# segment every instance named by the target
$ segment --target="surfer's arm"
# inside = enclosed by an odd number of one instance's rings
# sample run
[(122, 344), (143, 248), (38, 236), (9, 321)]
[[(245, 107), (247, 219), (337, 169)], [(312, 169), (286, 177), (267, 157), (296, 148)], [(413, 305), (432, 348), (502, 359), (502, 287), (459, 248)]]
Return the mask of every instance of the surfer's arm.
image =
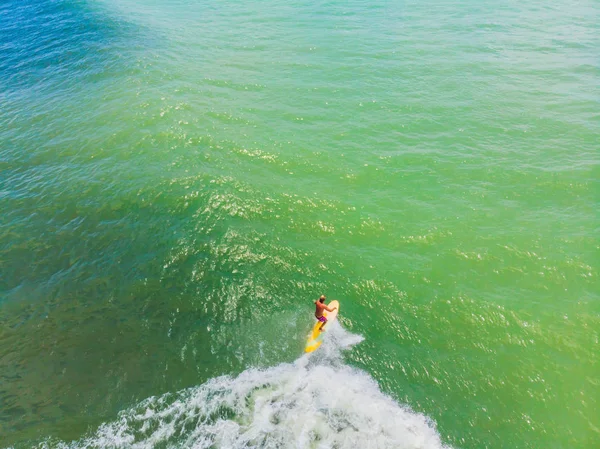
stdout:
[(329, 312), (332, 312), (337, 309), (337, 307), (331, 308), (330, 308), (326, 306), (325, 305), (325, 309)]

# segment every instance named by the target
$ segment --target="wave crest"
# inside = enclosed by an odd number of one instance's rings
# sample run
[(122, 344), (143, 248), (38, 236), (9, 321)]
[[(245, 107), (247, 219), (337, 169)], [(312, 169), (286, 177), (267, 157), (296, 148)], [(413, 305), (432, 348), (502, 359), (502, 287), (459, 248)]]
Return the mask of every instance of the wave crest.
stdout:
[(357, 343), (361, 338), (343, 330), (337, 323), (332, 323), (327, 342), (312, 355), (304, 355), (293, 363), (285, 363), (266, 369), (249, 369), (236, 376), (219, 376), (197, 387), (146, 399), (133, 408), (121, 412), (117, 420), (103, 425), (92, 435), (76, 442), (55, 444), (46, 443), (41, 447), (78, 448), (141, 448), (168, 447), (203, 449), (214, 448), (338, 448), (424, 448), (431, 449), (444, 447), (432, 421), (426, 417), (400, 405), (380, 390), (376, 382), (366, 373), (344, 364), (339, 356), (339, 348)]

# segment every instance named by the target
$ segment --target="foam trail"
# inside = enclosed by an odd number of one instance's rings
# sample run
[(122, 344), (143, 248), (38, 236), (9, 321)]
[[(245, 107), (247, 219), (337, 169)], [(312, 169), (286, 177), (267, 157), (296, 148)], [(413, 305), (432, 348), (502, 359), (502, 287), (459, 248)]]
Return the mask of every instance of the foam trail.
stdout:
[(202, 385), (175, 393), (146, 399), (133, 408), (121, 412), (117, 420), (103, 425), (92, 435), (75, 442), (43, 443), (40, 448), (152, 448), (156, 447), (202, 449), (215, 448), (295, 448), (299, 449), (354, 448), (368, 449), (382, 448), (431, 449), (444, 447), (432, 421), (400, 405), (380, 391), (375, 381), (367, 374), (344, 364), (341, 359), (340, 349), (358, 343), (363, 338), (345, 331), (336, 323), (332, 323), (327, 340), (319, 350), (310, 355), (304, 355), (293, 363), (285, 363), (266, 369), (248, 369), (236, 377), (222, 376), (210, 380)]

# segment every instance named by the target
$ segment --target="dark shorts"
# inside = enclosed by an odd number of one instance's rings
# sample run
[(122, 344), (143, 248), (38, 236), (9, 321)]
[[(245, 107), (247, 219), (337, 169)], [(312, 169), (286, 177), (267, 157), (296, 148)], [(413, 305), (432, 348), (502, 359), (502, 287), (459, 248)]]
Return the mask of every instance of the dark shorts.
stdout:
[(325, 322), (327, 322), (327, 318), (324, 316), (320, 316), (322, 317), (316, 317), (319, 322), (327, 323)]

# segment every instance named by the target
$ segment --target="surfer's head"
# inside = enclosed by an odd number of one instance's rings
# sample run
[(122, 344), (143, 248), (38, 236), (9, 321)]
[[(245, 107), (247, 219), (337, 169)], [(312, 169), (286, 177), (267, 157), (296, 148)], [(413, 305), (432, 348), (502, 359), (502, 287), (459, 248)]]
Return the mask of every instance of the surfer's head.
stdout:
[(319, 299), (320, 304), (321, 303), (325, 303), (324, 302), (326, 298), (325, 295), (321, 295)]

